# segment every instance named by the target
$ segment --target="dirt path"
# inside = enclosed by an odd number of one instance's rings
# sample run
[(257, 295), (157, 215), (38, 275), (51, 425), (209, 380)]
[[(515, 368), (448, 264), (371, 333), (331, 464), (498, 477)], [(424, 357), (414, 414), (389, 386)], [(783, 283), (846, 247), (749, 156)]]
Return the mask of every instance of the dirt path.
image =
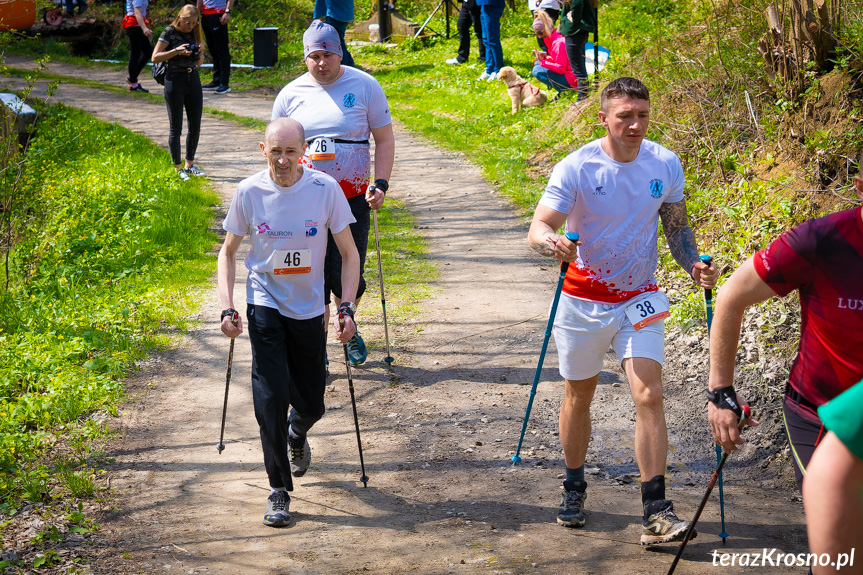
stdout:
[[(202, 321), (171, 351), (153, 356), (128, 383), (130, 399), (117, 423), (123, 430), (109, 469), (116, 510), (106, 510), (101, 522), (104, 547), (93, 573), (323, 573), (666, 573), (676, 547), (649, 552), (638, 545), (640, 505), (632, 445), (633, 411), (628, 389), (613, 356), (608, 357), (594, 404), (594, 438), (589, 456), (588, 527), (573, 531), (554, 524), (563, 461), (555, 421), (562, 392), (552, 343), (534, 406), (520, 467), (507, 464), (517, 442), (556, 279), (555, 263), (540, 260), (526, 247), (524, 223), (473, 167), (398, 128), (396, 162), (391, 195), (407, 201), (417, 218), (418, 231), (430, 241), (430, 258), (441, 274), (418, 322), (391, 332), (396, 360), (391, 375), (382, 362), (383, 350), (373, 349), (368, 363), (354, 372), (369, 487), (362, 487), (344, 366), (332, 360), (334, 380), (327, 394), (328, 413), (309, 435), (313, 454), (311, 472), (295, 482), (291, 526), (278, 531), (260, 524), (267, 490), (249, 386), (250, 352), (245, 334), (236, 345), (224, 454), (217, 451), (228, 342), (218, 331), (219, 306), (214, 286), (198, 316)], [(726, 487), (729, 545), (721, 547), (717, 504), (709, 505), (677, 573), (745, 573), (751, 568), (712, 566), (713, 550), (761, 553), (763, 548), (798, 554), (806, 549), (802, 509), (768, 479), (736, 481), (730, 472)], [(678, 514), (690, 518), (703, 493), (712, 452), (701, 396), (704, 375), (673, 360), (665, 378), (671, 450), (669, 473)], [(260, 134), (205, 116), (198, 159), (227, 207), (238, 180), (265, 166), (256, 146)], [(55, 98), (144, 134), (159, 145), (166, 145), (168, 123), (164, 106), (63, 83)], [(224, 96), (206, 95), (204, 104), (267, 120), (271, 100), (235, 93)], [(54, 63), (50, 71), (123, 85), (123, 69), (88, 69)], [(368, 297), (363, 326), (372, 337), (383, 331)], [(766, 567), (760, 573), (806, 572), (800, 568)], [(330, 345), (330, 358), (342, 357), (340, 347)], [(9, 66), (25, 67), (24, 61), (10, 57)], [(744, 453), (738, 462), (752, 462), (755, 455)], [(672, 356), (686, 346), (668, 346)]]

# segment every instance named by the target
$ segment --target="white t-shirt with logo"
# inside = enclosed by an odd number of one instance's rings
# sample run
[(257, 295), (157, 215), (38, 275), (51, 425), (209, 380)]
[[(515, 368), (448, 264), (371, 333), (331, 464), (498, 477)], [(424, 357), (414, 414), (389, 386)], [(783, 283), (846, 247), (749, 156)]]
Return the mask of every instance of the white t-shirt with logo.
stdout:
[[(368, 141), (372, 130), (392, 124), (388, 103), (380, 84), (372, 76), (353, 67), (344, 66), (343, 76), (327, 86), (316, 83), (309, 73), (304, 74), (284, 87), (275, 100), (271, 118), (289, 117), (300, 122), (303, 126), (307, 142), (322, 137), (357, 142)], [(330, 175), (337, 180), (348, 198), (365, 193), (371, 174), (369, 144), (357, 144), (335, 143), (336, 159), (312, 160), (313, 167)]]
[(654, 274), (658, 258), (657, 234), (661, 204), (683, 201), (684, 177), (680, 161), (675, 153), (650, 140), (643, 140), (637, 158), (629, 163), (617, 162), (607, 155), (598, 139), (573, 152), (554, 167), (550, 180), (539, 204), (568, 215), (566, 230), (577, 232), (582, 243), (575, 265), (571, 265), (564, 286), (564, 293), (584, 299), (605, 302), (624, 301), (640, 293), (656, 289)]
[(223, 225), (224, 230), (239, 236), (250, 235), (251, 248), (245, 262), (249, 273), (247, 283), (247, 302), (276, 309), (284, 316), (294, 319), (311, 319), (324, 313), (323, 272), (328, 230), (338, 233), (355, 221), (348, 203), (336, 182), (330, 176), (304, 167), (300, 180), (291, 187), (283, 187), (272, 182), (268, 168), (240, 182)]

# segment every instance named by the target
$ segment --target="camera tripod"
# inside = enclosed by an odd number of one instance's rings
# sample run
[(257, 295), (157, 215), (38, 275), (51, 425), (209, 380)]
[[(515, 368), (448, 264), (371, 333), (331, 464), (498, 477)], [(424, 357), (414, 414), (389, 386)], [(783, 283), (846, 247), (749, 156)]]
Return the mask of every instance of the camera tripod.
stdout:
[(446, 26), (446, 39), (450, 39), (450, 9), (451, 7), (456, 14), (460, 10), (454, 4), (453, 0), (440, 0), (440, 1), (422, 25), (417, 31), (414, 38), (418, 38), (424, 29), (428, 28), (437, 34), (437, 33), (428, 26), (429, 22), (442, 7), (444, 6)]

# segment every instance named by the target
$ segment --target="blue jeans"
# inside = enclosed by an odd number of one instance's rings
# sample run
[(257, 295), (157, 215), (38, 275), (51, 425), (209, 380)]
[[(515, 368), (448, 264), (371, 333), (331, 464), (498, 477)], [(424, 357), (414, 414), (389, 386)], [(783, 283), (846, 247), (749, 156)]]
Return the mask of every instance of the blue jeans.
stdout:
[(575, 89), (568, 82), (565, 75), (551, 71), (543, 67), (539, 64), (535, 63), (532, 71), (532, 75), (550, 88), (554, 88), (559, 92)]
[(342, 50), (342, 64), (353, 67), (355, 65), (354, 60), (347, 48), (344, 38), (348, 22), (337, 21), (327, 16), (325, 19), (325, 23), (330, 25), (335, 28), (339, 36)]
[(483, 33), (483, 40), (486, 50), (485, 49), (486, 72), (490, 74), (498, 72), (503, 66), (503, 56), (500, 35), (500, 20), (502, 16), (504, 8), (503, 4), (499, 5), (485, 5), (481, 6), (481, 21)]

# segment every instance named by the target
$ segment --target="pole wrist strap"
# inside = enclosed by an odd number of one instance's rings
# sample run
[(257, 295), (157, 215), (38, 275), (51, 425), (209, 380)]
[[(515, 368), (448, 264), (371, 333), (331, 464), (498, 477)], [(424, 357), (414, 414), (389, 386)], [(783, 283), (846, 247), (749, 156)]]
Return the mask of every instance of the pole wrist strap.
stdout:
[(742, 414), (742, 409), (733, 386), (719, 388), (714, 391), (708, 389), (706, 393), (709, 401), (719, 408), (731, 410), (740, 418)]

